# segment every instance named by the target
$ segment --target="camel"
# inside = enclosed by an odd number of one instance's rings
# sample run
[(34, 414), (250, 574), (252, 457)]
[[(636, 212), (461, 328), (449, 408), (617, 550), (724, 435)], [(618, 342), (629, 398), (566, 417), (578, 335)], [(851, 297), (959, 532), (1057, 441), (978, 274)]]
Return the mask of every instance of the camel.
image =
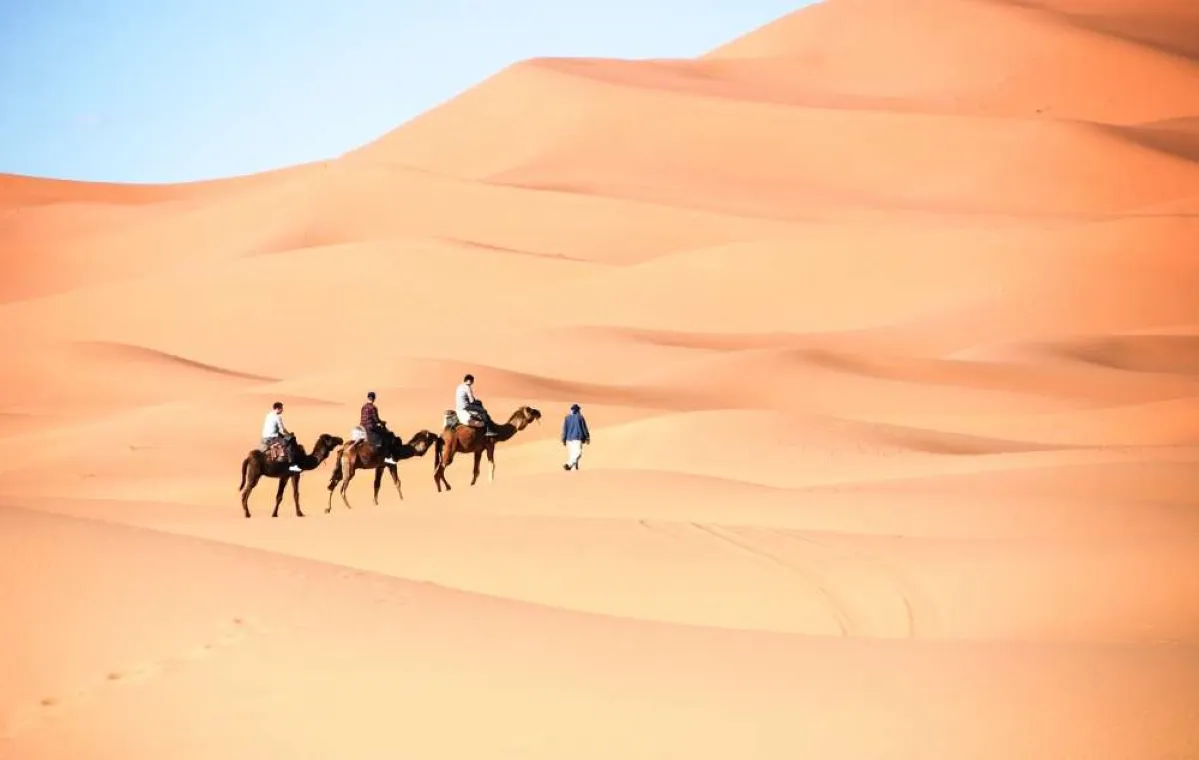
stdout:
[(460, 424), (453, 409), (445, 412), (446, 424), (441, 436), (437, 439), (434, 478), (439, 493), (444, 482), (446, 492), (452, 489), (445, 475), (445, 470), (452, 462), (456, 453), (474, 454), (472, 486), (476, 483), (480, 473), (481, 456), (486, 453), (489, 465), (489, 483), (494, 481), (495, 466), (494, 453), (496, 443), (509, 440), (517, 433), (541, 418), (541, 411), (528, 406), (522, 406), (515, 411), (504, 425), (496, 426), (496, 437), (485, 437), (482, 426)]
[[(391, 451), (377, 450), (364, 440), (358, 441), (352, 440), (337, 451), (333, 471), (328, 485), (329, 501), (325, 513), (331, 512), (335, 487), (341, 482), (340, 495), (347, 508), (351, 508), (346, 495), (347, 488), (356, 471), (361, 469), (374, 470), (373, 496), (375, 506), (379, 504), (378, 498), (384, 469), (390, 474), (401, 500), (403, 500), (402, 489), (397, 466), (383, 461), (388, 454), (397, 461), (416, 456), (423, 456), (441, 438), (430, 430), (420, 430), (405, 444), (397, 435)], [(348, 463), (343, 469), (343, 461)]]
[[(260, 447), (248, 452), (241, 465), (242, 480), (239, 486), (244, 516), (249, 519), (251, 515), (248, 504), (249, 496), (262, 477), (278, 478), (279, 483), (272, 517), (277, 517), (287, 483), (292, 482), (296, 516), (301, 517), (305, 516), (300, 507), (298, 486), (301, 474), (290, 471), (288, 464), (278, 451), (270, 459)], [(318, 467), (336, 447), (344, 443), (343, 439), (326, 433), (320, 435), (314, 446), (311, 454), (307, 454), (302, 444), (296, 444), (297, 455), (296, 464), (304, 471), (312, 470)]]

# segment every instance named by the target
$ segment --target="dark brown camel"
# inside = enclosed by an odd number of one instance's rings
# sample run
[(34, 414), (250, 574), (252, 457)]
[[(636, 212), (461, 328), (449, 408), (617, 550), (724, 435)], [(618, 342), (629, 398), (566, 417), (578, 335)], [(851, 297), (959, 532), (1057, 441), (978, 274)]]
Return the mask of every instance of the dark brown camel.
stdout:
[[(248, 504), (249, 496), (262, 477), (278, 478), (279, 482), (272, 517), (277, 517), (287, 483), (292, 482), (296, 514), (299, 518), (305, 516), (300, 507), (298, 486), (301, 474), (290, 471), (288, 462), (284, 459), (268, 459), (267, 454), (259, 449), (254, 449), (247, 454), (241, 465), (242, 479), (239, 488), (245, 518), (250, 518), (251, 514)], [(335, 448), (343, 443), (343, 439), (326, 433), (319, 436), (311, 454), (306, 453), (302, 444), (296, 443), (296, 464), (304, 471), (312, 470), (319, 466)]]
[(455, 413), (446, 411), (447, 425), (437, 440), (434, 479), (440, 493), (443, 482), (447, 491), (452, 490), (444, 471), (452, 462), (456, 453), (474, 454), (472, 485), (476, 483), (480, 473), (481, 457), (486, 454), (489, 465), (489, 482), (493, 482), (495, 469), (494, 452), (496, 443), (506, 441), (541, 417), (541, 411), (528, 406), (522, 406), (511, 415), (507, 423), (496, 427), (497, 436), (485, 437), (482, 426), (464, 425), (458, 422)]
[(420, 430), (406, 444), (397, 436), (391, 450), (374, 449), (367, 440), (346, 443), (336, 452), (333, 471), (328, 485), (329, 502), (325, 513), (331, 512), (334, 488), (341, 482), (340, 495), (347, 508), (352, 508), (346, 497), (347, 487), (358, 469), (375, 470), (373, 489), (374, 503), (377, 507), (384, 468), (390, 474), (401, 500), (403, 500), (402, 489), (397, 466), (383, 461), (388, 455), (397, 461), (417, 456), (422, 456), (440, 440), (438, 435), (428, 430)]

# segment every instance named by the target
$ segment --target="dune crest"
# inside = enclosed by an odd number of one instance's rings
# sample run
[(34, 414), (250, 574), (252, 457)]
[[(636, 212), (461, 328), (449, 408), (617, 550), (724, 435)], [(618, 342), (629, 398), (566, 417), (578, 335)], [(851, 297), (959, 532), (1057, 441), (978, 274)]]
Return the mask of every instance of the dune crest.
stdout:
[[(1199, 5), (1185, 0), (824, 0), (735, 38), (694, 59), (535, 58), (514, 64), (394, 130), (329, 160), (206, 182), (149, 186), (0, 175), (0, 596), (8, 619), (0, 663), (0, 756), (207, 759), (291, 757), (1008, 759), (1199, 758), (1199, 124)], [(460, 454), (447, 472), (453, 491), (433, 487), (434, 452), (399, 462), (403, 501), (385, 471), (355, 474), (347, 508), (328, 491), (333, 460), (303, 474), (296, 493), (308, 517), (294, 518), (292, 488), (264, 478), (243, 518), (236, 484), (273, 400), (306, 448), (325, 434), (348, 438), (367, 390), (404, 441), (440, 426), (465, 373), (498, 422), (528, 404), (545, 416), (497, 447), (495, 481), (470, 484), (472, 456)], [(579, 402), (592, 432), (578, 471), (564, 472), (560, 421)]]

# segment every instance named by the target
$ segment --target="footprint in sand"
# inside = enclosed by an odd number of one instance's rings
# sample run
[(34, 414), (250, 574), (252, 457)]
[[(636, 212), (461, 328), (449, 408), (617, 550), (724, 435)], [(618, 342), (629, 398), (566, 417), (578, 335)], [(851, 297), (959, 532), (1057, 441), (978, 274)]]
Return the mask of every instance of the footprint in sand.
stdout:
[(144, 683), (186, 663), (200, 659), (235, 644), (249, 635), (265, 632), (265, 628), (256, 621), (241, 617), (234, 617), (227, 622), (216, 636), (199, 645), (160, 659), (134, 664), (127, 668), (109, 670), (93, 683), (82, 688), (42, 697), (35, 703), (18, 710), (6, 720), (0, 738), (11, 739), (46, 721), (54, 720), (65, 710), (78, 708), (102, 696), (105, 691), (118, 685)]
[(263, 627), (255, 621), (240, 617), (234, 617), (219, 635), (200, 645), (187, 650), (166, 662), (179, 661), (190, 661), (206, 657), (219, 650), (231, 646), (252, 633), (256, 634), (265, 632)]

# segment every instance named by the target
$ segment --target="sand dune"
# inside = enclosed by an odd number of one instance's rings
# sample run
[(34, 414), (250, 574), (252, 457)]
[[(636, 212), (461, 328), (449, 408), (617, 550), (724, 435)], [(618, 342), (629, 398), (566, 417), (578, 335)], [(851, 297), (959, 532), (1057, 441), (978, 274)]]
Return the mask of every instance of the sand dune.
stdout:
[[(835, 101), (804, 106), (716, 97), (696, 88), (655, 87), (659, 64), (648, 63), (649, 77), (639, 77), (636, 70), (603, 76), (608, 62), (558, 64), (554, 61), (526, 63), (505, 72), (396, 133), (349, 155), (357, 161), (383, 162), (523, 188), (570, 191), (775, 218), (802, 220), (833, 203), (870, 207), (1039, 216), (1078, 216), (1132, 211), (1185, 193), (1199, 181), (1199, 168), (1167, 149), (1170, 143), (1125, 137), (1114, 127), (1068, 121), (915, 113), (881, 108), (843, 108)], [(604, 86), (618, 79), (651, 79), (649, 86)], [(535, 139), (522, 129), (528, 118), (542, 125)], [(688, 140), (679, 142), (673, 125), (688, 123)], [(623, 149), (611, 156), (603, 147), (619, 139)], [(1179, 111), (1147, 113), (1145, 121), (1165, 118)], [(1198, 63), (1186, 80), (1199, 76)], [(545, 106), (529, 113), (528, 103)], [(471, 123), (469, 134), (457, 125)], [(742, 160), (729, 162), (730, 151)]]
[[(464, 757), (1199, 758), (1199, 169), (1199, 11), (1179, 0), (825, 0), (688, 60), (533, 59), (515, 64), (386, 135), (331, 160), (208, 182), (144, 187), (0, 175), (0, 554), (0, 598), (10, 621), (0, 668), (0, 757)], [(454, 385), (468, 371), (497, 419), (528, 403), (546, 416), (496, 449), (496, 479), (471, 486), (471, 456), (459, 456), (447, 472), (453, 491), (435, 490), (433, 453), (400, 463), (403, 500), (385, 475), (376, 507), (372, 471), (355, 474), (346, 505), (328, 490), (330, 461), (300, 478), (301, 521), (288, 495), (272, 520), (277, 481), (263, 480), (242, 517), (235, 485), (271, 401), (284, 400), (288, 424), (309, 448), (322, 432), (347, 437), (366, 390), (377, 391), (382, 415), (403, 436), (440, 428)], [(571, 402), (582, 404), (594, 436), (578, 472), (563, 473), (559, 425)]]

